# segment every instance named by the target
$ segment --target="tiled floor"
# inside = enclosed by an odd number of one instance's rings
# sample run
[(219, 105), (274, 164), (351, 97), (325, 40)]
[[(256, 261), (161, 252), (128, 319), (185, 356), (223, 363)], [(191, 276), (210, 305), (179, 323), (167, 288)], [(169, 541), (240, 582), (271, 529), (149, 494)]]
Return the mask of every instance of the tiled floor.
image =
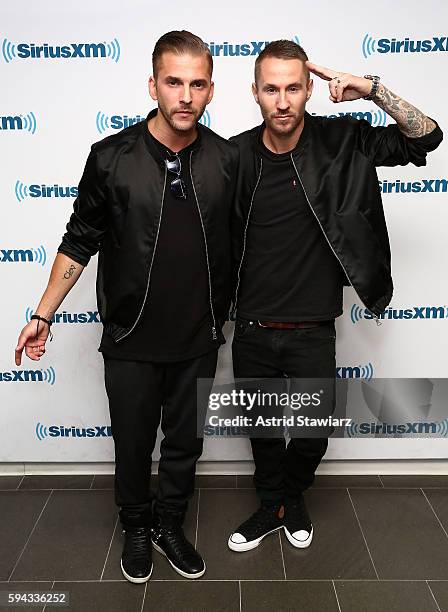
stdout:
[[(315, 533), (312, 545), (306, 550), (293, 549), (282, 533), (267, 538), (258, 549), (241, 554), (231, 552), (226, 545), (229, 532), (258, 505), (251, 478), (246, 476), (198, 476), (196, 493), (190, 505), (185, 525), (187, 535), (206, 559), (207, 571), (203, 579), (189, 582), (176, 574), (165, 559), (154, 551), (154, 575), (146, 585), (132, 585), (123, 578), (119, 565), (122, 546), (122, 536), (114, 503), (112, 476), (0, 476), (0, 595), (8, 590), (69, 592), (70, 605), (60, 608), (82, 612), (164, 612), (279, 611), (334, 612), (448, 612), (448, 476), (318, 476), (312, 489), (306, 493), (307, 504), (314, 524)], [(52, 610), (53, 606), (10, 608), (0, 604), (0, 610)]]

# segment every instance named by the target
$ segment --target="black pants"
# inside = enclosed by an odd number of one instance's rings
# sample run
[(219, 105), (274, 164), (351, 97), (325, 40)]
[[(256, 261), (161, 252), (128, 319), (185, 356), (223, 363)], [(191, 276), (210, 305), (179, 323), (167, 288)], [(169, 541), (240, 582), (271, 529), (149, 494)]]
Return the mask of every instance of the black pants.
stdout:
[(183, 516), (189, 499), (194, 491), (195, 465), (202, 452), (203, 439), (197, 437), (197, 378), (214, 378), (217, 360), (217, 349), (200, 357), (175, 363), (160, 363), (117, 360), (104, 357), (106, 391), (108, 396), (112, 431), (115, 447), (115, 500), (120, 509), (120, 519), (123, 526), (141, 526), (150, 524), (152, 500), (149, 487), (151, 472), (152, 455), (160, 421), (164, 436), (160, 447), (159, 478), (154, 510), (159, 513), (172, 512)]
[[(235, 378), (279, 378), (287, 376), (293, 378), (335, 378), (335, 340), (336, 336), (334, 320), (314, 328), (281, 330), (260, 327), (257, 322), (238, 318), (235, 325), (235, 333), (232, 347), (234, 372)], [(313, 484), (316, 470), (327, 449), (328, 443), (327, 437), (308, 437), (304, 438), (291, 438), (287, 446), (284, 438), (250, 438), (255, 465), (254, 482), (260, 499), (268, 501), (282, 501), (286, 498), (295, 498)], [(334, 408), (334, 399), (330, 398)]]

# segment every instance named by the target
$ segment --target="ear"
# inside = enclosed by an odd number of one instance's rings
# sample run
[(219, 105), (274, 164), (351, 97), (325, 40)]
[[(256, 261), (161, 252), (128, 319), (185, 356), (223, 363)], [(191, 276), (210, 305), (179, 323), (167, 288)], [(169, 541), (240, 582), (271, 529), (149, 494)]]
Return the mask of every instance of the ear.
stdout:
[(307, 101), (309, 100), (313, 92), (313, 88), (314, 84), (312, 79), (310, 79), (307, 84), (307, 92), (306, 97)]
[(258, 93), (258, 91), (256, 83), (252, 83), (252, 93), (257, 104), (259, 104)]
[(158, 99), (157, 92), (156, 82), (154, 77), (150, 76), (148, 83), (148, 85), (149, 93), (152, 99), (156, 101)]
[(214, 83), (212, 80), (211, 82), (209, 95), (207, 101), (207, 106), (210, 103), (213, 98), (214, 92)]

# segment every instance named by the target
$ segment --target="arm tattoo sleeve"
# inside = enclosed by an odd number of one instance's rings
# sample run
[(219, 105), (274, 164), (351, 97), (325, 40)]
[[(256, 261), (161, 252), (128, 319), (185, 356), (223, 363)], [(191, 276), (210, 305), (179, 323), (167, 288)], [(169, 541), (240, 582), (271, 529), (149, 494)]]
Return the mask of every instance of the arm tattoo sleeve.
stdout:
[(434, 130), (436, 126), (435, 122), (422, 113), (421, 111), (386, 88), (384, 85), (380, 84), (378, 91), (373, 100), (373, 101), (395, 120), (399, 128), (404, 135), (411, 138), (415, 138), (420, 137)]

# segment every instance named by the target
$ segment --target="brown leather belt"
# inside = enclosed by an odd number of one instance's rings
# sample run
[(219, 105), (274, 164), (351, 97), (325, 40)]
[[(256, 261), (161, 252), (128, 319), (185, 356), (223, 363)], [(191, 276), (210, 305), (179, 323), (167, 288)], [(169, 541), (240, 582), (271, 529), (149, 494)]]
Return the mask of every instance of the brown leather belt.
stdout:
[(327, 321), (314, 321), (286, 322), (263, 321), (258, 321), (259, 326), (264, 327), (278, 329), (293, 329), (312, 328), (320, 326), (329, 322)]

